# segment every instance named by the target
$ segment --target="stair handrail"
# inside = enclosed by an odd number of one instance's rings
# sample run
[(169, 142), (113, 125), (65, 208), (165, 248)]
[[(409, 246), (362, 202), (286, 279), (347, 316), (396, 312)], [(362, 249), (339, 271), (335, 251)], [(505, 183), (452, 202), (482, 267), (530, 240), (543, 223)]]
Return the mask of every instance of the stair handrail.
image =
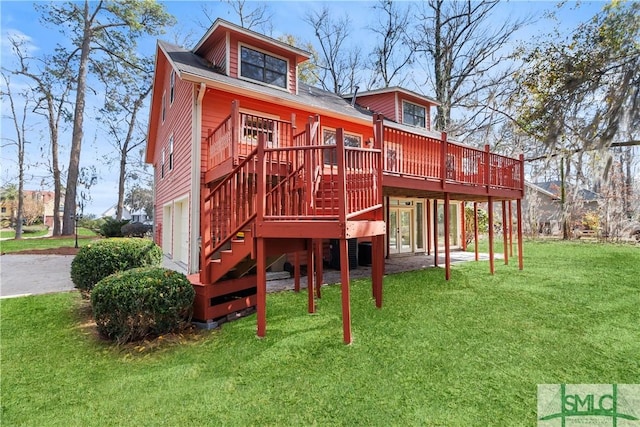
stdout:
[[(235, 236), (245, 228), (256, 216), (255, 208), (254, 213), (248, 216), (244, 221), (240, 222), (238, 226), (233, 229), (215, 245), (211, 244), (212, 249), (208, 251), (204, 241), (202, 246), (203, 258), (207, 259), (218, 251)], [(204, 202), (205, 203), (211, 199), (216, 192), (220, 191), (228, 181), (232, 180), (236, 175), (246, 164), (255, 159), (258, 151), (256, 147), (252, 152), (237, 165), (226, 177), (203, 198)], [(210, 237), (209, 241), (213, 241)]]

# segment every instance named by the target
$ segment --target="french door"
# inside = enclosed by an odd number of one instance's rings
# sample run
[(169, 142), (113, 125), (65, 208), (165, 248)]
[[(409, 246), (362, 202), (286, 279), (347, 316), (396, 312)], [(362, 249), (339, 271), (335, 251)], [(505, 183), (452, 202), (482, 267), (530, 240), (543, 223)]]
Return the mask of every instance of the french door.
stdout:
[(408, 253), (413, 252), (413, 208), (392, 207), (389, 211), (389, 250), (391, 254)]

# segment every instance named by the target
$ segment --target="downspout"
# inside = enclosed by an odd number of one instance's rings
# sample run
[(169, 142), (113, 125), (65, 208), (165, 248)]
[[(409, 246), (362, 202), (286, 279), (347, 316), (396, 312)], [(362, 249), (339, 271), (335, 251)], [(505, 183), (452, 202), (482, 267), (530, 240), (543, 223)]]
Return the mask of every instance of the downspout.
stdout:
[(200, 246), (200, 178), (202, 139), (202, 103), (206, 90), (206, 84), (201, 82), (197, 91), (197, 97), (194, 97), (195, 103), (193, 110), (193, 124), (192, 133), (193, 137), (191, 149), (191, 188), (190, 209), (192, 213), (191, 217), (190, 238), (190, 252), (188, 272), (191, 274), (199, 272), (199, 264), (200, 258), (199, 254)]

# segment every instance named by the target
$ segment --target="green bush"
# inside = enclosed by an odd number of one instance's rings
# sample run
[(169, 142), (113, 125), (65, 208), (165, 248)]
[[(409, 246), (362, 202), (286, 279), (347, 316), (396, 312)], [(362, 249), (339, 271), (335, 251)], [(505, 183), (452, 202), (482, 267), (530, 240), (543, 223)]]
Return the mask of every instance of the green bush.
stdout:
[(156, 267), (145, 267), (129, 270), (106, 277), (96, 285), (91, 295), (93, 313), (99, 333), (105, 337), (121, 343), (140, 340), (148, 336), (156, 336), (177, 330), (190, 318), (195, 291), (184, 274), (172, 270)]
[(162, 253), (161, 248), (151, 241), (146, 239), (132, 238), (114, 238), (96, 241), (81, 248), (71, 264), (71, 278), (76, 288), (82, 291), (90, 292), (96, 283), (111, 274), (138, 267), (153, 266), (159, 266), (162, 259)]
[(107, 217), (108, 218), (104, 218), (104, 222), (100, 226), (100, 234), (105, 237), (123, 237), (121, 230), (122, 227), (130, 222), (130, 220), (121, 220), (119, 221), (115, 219)]

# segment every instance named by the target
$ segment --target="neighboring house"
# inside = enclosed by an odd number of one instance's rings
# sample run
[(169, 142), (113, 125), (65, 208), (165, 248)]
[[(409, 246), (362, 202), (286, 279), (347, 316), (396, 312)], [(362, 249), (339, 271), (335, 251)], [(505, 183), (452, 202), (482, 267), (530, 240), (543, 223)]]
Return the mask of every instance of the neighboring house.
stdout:
[(309, 311), (313, 310), (314, 271), (321, 271), (323, 258), (339, 258), (343, 281), (345, 340), (349, 342), (348, 267), (355, 248), (371, 245), (373, 293), (381, 305), (383, 257), (436, 251), (439, 246), (445, 248), (447, 279), (449, 275), (449, 248), (461, 244), (463, 231), (462, 201), (517, 200), (519, 208), (524, 189), (522, 161), (454, 143), (443, 133), (431, 131), (431, 108), (439, 103), (429, 98), (398, 87), (358, 93), (344, 98), (298, 81), (298, 65), (310, 59), (309, 53), (271, 38), (218, 19), (191, 51), (159, 40), (157, 47), (146, 160), (154, 166), (155, 240), (172, 260), (186, 264), (197, 293), (193, 317), (205, 321), (256, 304), (258, 308), (258, 335), (264, 335), (265, 321), (264, 313), (265, 267), (285, 253), (292, 264), (307, 264), (310, 286)]
[(523, 200), (523, 219), (525, 226), (526, 232), (531, 234), (554, 235), (560, 234), (562, 230), (561, 224), (562, 214), (560, 203), (560, 197), (556, 194), (547, 190), (536, 184), (525, 182), (525, 197)]
[[(578, 189), (569, 187), (565, 190), (567, 203), (569, 204), (570, 221), (573, 228), (582, 228), (583, 219), (589, 214), (598, 215), (599, 207), (598, 194), (588, 189)], [(561, 181), (555, 179), (554, 181), (538, 182), (533, 185), (550, 194), (557, 199), (557, 213), (554, 215), (556, 219), (557, 225), (551, 229), (551, 234), (562, 233), (560, 200), (561, 194)], [(551, 206), (547, 206), (550, 213), (554, 210)]]
[[(122, 220), (130, 220), (130, 222), (135, 222), (148, 223), (152, 221), (152, 217), (148, 215), (144, 209), (134, 211), (131, 207), (123, 206)], [(117, 210), (117, 205), (114, 205), (101, 214), (102, 217), (109, 217), (115, 219)]]
[[(54, 192), (50, 191), (32, 190), (23, 190), (23, 198), (25, 215), (33, 218), (37, 218), (44, 224), (51, 228), (53, 227), (54, 203)], [(13, 200), (0, 201), (0, 218), (4, 224), (9, 223), (17, 217), (17, 201)], [(62, 214), (62, 210), (60, 210), (60, 217)], [(63, 207), (64, 199), (61, 204)]]

